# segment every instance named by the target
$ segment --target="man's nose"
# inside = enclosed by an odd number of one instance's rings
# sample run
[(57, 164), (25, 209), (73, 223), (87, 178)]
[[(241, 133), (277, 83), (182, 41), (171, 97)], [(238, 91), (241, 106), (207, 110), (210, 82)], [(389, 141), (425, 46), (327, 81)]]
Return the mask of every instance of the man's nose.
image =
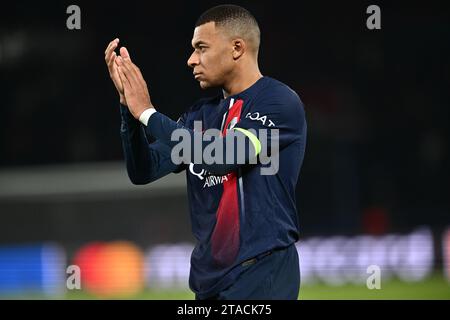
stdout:
[(192, 68), (193, 68), (197, 65), (199, 64), (199, 60), (197, 55), (193, 52), (187, 62), (188, 66)]

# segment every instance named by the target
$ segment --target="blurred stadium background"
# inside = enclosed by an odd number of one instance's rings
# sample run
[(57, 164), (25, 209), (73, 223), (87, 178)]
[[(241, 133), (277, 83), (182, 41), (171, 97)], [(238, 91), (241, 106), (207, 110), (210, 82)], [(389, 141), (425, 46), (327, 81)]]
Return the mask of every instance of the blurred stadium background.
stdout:
[[(153, 100), (160, 110), (175, 119), (198, 98), (213, 93), (201, 91), (186, 66), (194, 22), (201, 12), (219, 2), (213, 1), (192, 1), (151, 4), (129, 1), (125, 5), (106, 2), (61, 1), (57, 3), (21, 2), (2, 4), (0, 15), (0, 86), (1, 90), (0, 163), (0, 299), (87, 299), (94, 298), (193, 299), (188, 287), (189, 258), (194, 242), (190, 230), (184, 174), (171, 175), (149, 186), (133, 186), (127, 178), (120, 145), (118, 101), (103, 61), (104, 48), (116, 36), (128, 47), (147, 80)], [(450, 22), (448, 10), (438, 2), (381, 4), (382, 30), (371, 31), (366, 28), (367, 4), (315, 1), (296, 4), (282, 1), (241, 1), (256, 17), (262, 29), (261, 68), (264, 74), (280, 79), (296, 90), (305, 102), (309, 129), (307, 151), (297, 191), (301, 238), (297, 245), (301, 261), (302, 286), (299, 299), (450, 299), (450, 225), (449, 146)], [(66, 8), (73, 3), (81, 7), (81, 30), (68, 31)], [(381, 269), (381, 288), (369, 290), (366, 285), (371, 264)], [(73, 264), (81, 268), (81, 291), (70, 286), (75, 285)]]

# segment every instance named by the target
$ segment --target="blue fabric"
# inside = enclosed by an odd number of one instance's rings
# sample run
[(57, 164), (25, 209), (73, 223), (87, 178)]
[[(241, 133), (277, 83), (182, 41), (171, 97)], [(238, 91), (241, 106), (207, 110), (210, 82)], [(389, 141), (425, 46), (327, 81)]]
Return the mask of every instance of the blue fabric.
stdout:
[[(243, 266), (239, 276), (231, 286), (225, 289), (214, 296), (207, 299), (210, 300), (267, 300), (271, 299), (280, 300), (297, 300), (299, 295), (300, 281), (299, 259), (295, 245), (292, 245), (287, 248), (280, 250), (276, 250), (270, 254), (254, 261), (250, 261), (251, 264)], [(201, 298), (197, 295), (197, 299)]]

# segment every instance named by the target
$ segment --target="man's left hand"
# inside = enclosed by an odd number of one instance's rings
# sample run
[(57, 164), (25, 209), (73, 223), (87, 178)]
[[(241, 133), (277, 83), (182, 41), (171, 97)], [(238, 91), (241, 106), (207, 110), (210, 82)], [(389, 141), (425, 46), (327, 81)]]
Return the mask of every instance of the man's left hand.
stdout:
[(124, 46), (120, 50), (120, 55), (116, 59), (119, 75), (123, 84), (125, 98), (129, 109), (134, 118), (138, 119), (144, 110), (155, 107), (152, 104), (146, 83), (139, 68), (131, 61), (128, 51)]

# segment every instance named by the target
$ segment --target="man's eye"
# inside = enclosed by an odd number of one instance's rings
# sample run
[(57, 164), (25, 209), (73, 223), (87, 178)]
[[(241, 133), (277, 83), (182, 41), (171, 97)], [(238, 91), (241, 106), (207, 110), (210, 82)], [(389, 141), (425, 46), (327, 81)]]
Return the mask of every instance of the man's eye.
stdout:
[(200, 49), (200, 51), (204, 52), (205, 51), (207, 47), (203, 46), (202, 46), (198, 48)]

